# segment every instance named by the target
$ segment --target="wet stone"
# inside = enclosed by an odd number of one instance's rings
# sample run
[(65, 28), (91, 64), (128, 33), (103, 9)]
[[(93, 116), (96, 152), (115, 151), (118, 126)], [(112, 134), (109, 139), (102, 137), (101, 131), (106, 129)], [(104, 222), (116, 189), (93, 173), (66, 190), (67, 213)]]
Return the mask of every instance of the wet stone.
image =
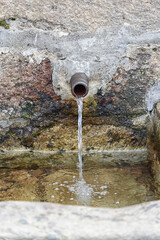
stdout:
[[(67, 152), (37, 151), (0, 151), (0, 168), (17, 169), (33, 169), (39, 171), (38, 169), (50, 167), (52, 166), (57, 167), (66, 167), (70, 169), (76, 168), (78, 163), (78, 152)], [(97, 168), (102, 167), (130, 166), (143, 164), (145, 165), (148, 163), (147, 158), (147, 152), (144, 148), (140, 150), (116, 150), (118, 151), (113, 150), (101, 152), (93, 151), (89, 151), (83, 152), (83, 165), (89, 168), (93, 166), (97, 166)]]
[(148, 124), (148, 138), (147, 142), (148, 150), (148, 159), (150, 163), (151, 167), (152, 175), (153, 173), (156, 188), (158, 193), (160, 192), (160, 103), (157, 103), (154, 109), (150, 118), (150, 122)]

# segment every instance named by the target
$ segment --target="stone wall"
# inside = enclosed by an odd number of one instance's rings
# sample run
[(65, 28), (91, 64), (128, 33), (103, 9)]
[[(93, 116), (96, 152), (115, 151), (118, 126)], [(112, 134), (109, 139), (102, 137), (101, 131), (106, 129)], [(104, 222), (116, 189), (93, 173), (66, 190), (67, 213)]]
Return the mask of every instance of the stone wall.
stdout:
[(150, 162), (152, 174), (153, 174), (155, 183), (156, 190), (160, 193), (160, 103), (158, 103), (155, 107), (155, 108), (150, 119), (150, 121), (148, 125), (148, 139), (147, 143), (148, 147), (148, 159)]
[(160, 42), (159, 24), (160, 20), (160, 7), (158, 1), (154, 0), (131, 1), (101, 0), (82, 0), (76, 1), (70, 0), (64, 1), (38, 0), (16, 1), (10, 0), (6, 1), (0, 0), (0, 109), (0, 147), (4, 149), (22, 149), (27, 148), (39, 150), (77, 150), (77, 108), (75, 100), (71, 94), (69, 83), (70, 77), (76, 72), (82, 71), (86, 73), (90, 79), (88, 96), (84, 99), (83, 124), (83, 142), (84, 150), (125, 149), (143, 148), (146, 144), (146, 125), (148, 113), (159, 99), (159, 94), (152, 94), (159, 88)]

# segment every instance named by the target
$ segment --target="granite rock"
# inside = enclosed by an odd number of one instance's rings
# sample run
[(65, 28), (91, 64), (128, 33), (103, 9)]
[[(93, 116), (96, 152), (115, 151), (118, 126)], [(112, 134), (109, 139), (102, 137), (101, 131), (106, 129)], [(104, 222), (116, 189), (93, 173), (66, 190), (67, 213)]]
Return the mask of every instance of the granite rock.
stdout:
[(160, 103), (157, 103), (153, 112), (150, 118), (150, 122), (148, 124), (148, 132), (147, 142), (148, 150), (148, 159), (150, 163), (151, 169), (153, 175), (156, 188), (157, 191), (160, 192)]
[(15, 202), (0, 202), (0, 218), (1, 222), (0, 229), (0, 239), (13, 240), (23, 239), (32, 240), (45, 239), (59, 240), (63, 239), (76, 240), (84, 239), (85, 240), (92, 239), (103, 240), (101, 239), (116, 240), (122, 239), (125, 240), (147, 240), (145, 239), (154, 240), (160, 240), (160, 201), (153, 201), (155, 202), (150, 202), (128, 207), (116, 209), (98, 208), (78, 206), (68, 206), (64, 205), (47, 203)]
[(40, 2), (37, 0), (29, 0), (26, 2), (19, 0), (16, 1), (12, 0), (7, 1), (1, 0), (1, 4), (0, 17), (1, 19), (5, 18), (11, 26), (11, 28), (15, 29), (37, 28), (45, 30), (51, 30), (57, 32), (63, 32), (69, 34), (77, 34), (77, 31), (79, 34), (90, 33), (95, 32), (98, 28), (107, 26), (112, 28), (115, 26), (120, 26), (124, 23), (133, 25), (134, 28), (138, 28), (144, 31), (149, 30), (154, 30), (159, 28), (159, 1), (148, 1), (142, 0), (140, 3), (138, 0), (130, 1), (126, 1), (124, 0), (120, 2), (114, 0), (106, 2), (105, 0), (87, 0), (79, 1), (75, 2), (71, 0), (63, 1), (62, 0), (53, 2), (52, 0), (43, 0)]

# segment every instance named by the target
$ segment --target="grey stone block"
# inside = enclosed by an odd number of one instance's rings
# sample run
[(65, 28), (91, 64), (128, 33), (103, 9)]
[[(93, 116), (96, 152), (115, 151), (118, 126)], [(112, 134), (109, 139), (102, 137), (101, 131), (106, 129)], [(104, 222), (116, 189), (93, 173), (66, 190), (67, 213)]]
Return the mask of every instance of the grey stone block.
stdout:
[(73, 240), (90, 240), (88, 239), (97, 240), (121, 240), (119, 239), (128, 240), (160, 240), (160, 201), (155, 201), (133, 206), (116, 209), (95, 208), (91, 207), (62, 205), (46, 203), (22, 202), (0, 202), (0, 240), (18, 240), (22, 239), (31, 240), (31, 239), (38, 240), (46, 240), (50, 239), (55, 240), (60, 240), (64, 239)]

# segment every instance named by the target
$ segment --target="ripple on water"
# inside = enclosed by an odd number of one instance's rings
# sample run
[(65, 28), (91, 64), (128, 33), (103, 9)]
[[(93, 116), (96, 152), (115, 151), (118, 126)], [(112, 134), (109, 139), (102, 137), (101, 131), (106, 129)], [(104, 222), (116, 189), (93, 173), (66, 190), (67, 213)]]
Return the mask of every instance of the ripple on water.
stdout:
[(80, 204), (89, 205), (92, 198), (92, 196), (94, 192), (93, 188), (92, 188), (91, 184), (87, 184), (84, 179), (80, 179), (80, 180), (78, 179), (75, 184), (74, 184), (70, 186), (68, 186), (69, 190), (75, 194), (78, 202)]

